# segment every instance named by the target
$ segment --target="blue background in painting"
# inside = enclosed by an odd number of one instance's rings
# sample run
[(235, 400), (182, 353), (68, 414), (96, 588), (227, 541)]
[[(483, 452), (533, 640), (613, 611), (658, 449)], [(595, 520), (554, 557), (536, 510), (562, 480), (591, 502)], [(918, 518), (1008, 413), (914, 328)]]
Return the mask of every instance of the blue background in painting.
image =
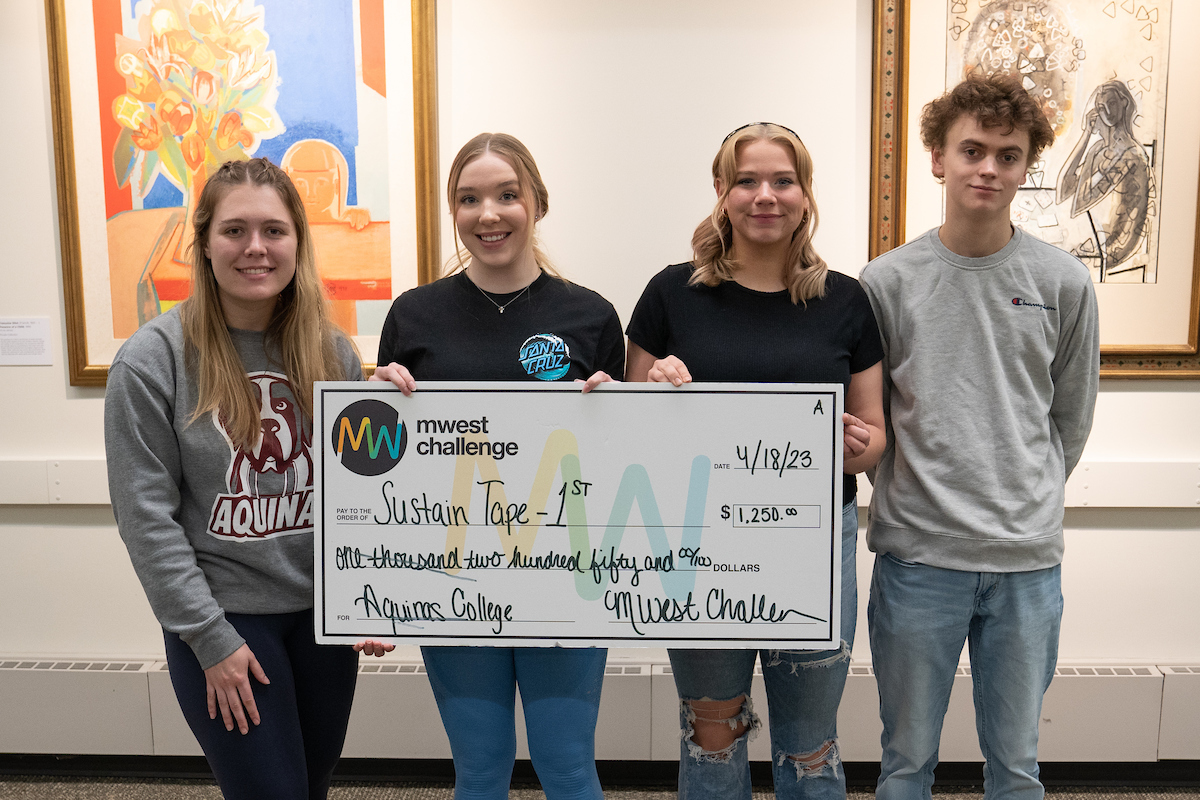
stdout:
[[(286, 129), (281, 135), (261, 141), (254, 155), (266, 157), (278, 165), (289, 146), (302, 139), (317, 138), (328, 141), (340, 150), (349, 165), (348, 206), (357, 205), (357, 191), (355, 147), (358, 143), (354, 29), (351, 3), (331, 3), (326, 0), (258, 0), (255, 6), (263, 8), (264, 22), (269, 38), (267, 49), (275, 54), (279, 79), (276, 112)], [(144, 209), (183, 206), (182, 193), (164, 177), (159, 177), (143, 202)]]

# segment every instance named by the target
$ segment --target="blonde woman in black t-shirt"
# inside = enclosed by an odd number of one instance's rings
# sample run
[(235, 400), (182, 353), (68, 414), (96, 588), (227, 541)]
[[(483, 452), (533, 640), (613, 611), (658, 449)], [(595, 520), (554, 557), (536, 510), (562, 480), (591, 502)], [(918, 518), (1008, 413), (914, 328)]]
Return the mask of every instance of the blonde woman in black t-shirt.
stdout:
[(747, 741), (760, 725), (749, 700), (755, 658), (760, 655), (769, 706), (776, 797), (845, 798), (845, 781), (836, 736), (836, 716), (847, 672), (857, 613), (855, 569), (857, 518), (854, 474), (876, 464), (884, 448), (881, 348), (878, 330), (866, 295), (854, 279), (829, 270), (811, 244), (818, 217), (812, 190), (812, 161), (804, 145), (790, 128), (756, 122), (733, 131), (723, 143), (711, 167), (717, 199), (713, 212), (694, 231), (692, 262), (668, 267), (651, 280), (630, 318), (626, 380), (669, 382), (677, 386), (693, 381), (786, 382), (841, 382), (845, 387), (842, 553), (842, 647), (832, 651), (674, 650), (669, 652), (680, 701), (681, 745), (679, 788), (680, 798), (747, 798), (751, 797)]
[[(561, 279), (537, 244), (535, 225), (549, 210), (548, 192), (530, 153), (521, 142), (505, 134), (479, 134), (462, 148), (449, 170), (448, 193), (456, 234), (463, 246), (451, 261), (449, 276), (407, 292), (395, 300), (382, 332), (375, 380), (390, 380), (408, 396), (417, 388), (416, 380), (577, 380), (585, 392), (623, 372), (625, 347), (619, 320), (611, 304), (594, 292)], [(594, 757), (594, 737), (607, 650), (597, 648), (423, 647), (422, 654), (453, 752), (456, 776), (455, 799), (507, 797), (516, 752), (515, 691), (520, 688), (531, 758), (547, 798), (602, 798)], [(366, 652), (383, 652), (392, 646), (368, 640)], [(530, 355), (548, 350), (556, 355), (552, 360)]]

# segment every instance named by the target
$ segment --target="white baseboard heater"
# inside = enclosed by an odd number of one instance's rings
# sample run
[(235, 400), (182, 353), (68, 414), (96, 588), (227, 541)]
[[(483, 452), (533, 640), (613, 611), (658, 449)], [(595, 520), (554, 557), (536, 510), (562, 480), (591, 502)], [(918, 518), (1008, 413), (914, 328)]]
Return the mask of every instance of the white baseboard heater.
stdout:
[[(24, 659), (0, 661), (0, 703), (6, 723), (0, 727), (0, 753), (195, 755), (201, 754), (178, 709), (164, 661), (74, 661)], [(1129, 665), (1059, 666), (1044, 703), (1041, 724), (1040, 759), (1047, 762), (1151, 762), (1163, 759), (1200, 759), (1200, 666)], [(361, 758), (450, 758), (450, 751), (419, 656), (363, 661), (344, 756)], [(610, 654), (597, 733), (597, 757), (603, 760), (675, 760), (679, 757), (678, 704), (668, 662)], [(874, 673), (869, 665), (852, 663), (838, 719), (843, 760), (878, 762), (880, 727)], [(976, 735), (969, 667), (959, 666), (943, 731), (941, 761), (981, 761)], [(750, 746), (751, 759), (769, 761), (769, 739), (765, 731)], [(760, 674), (755, 676), (752, 693), (757, 710), (768, 707)], [(523, 721), (518, 716), (518, 758), (528, 758)]]

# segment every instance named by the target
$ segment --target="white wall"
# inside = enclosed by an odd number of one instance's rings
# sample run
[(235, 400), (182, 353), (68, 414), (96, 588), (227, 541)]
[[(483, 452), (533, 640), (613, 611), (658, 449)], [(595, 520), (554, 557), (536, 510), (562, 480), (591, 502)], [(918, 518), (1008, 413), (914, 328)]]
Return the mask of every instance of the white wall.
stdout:
[[(0, 461), (102, 458), (102, 391), (68, 386), (44, 16), (41, 3), (0, 3), (0, 103), (6, 122), (0, 129), (0, 152), (5, 153), (5, 180), (0, 188), (0, 316), (49, 316), (55, 364), (47, 367), (0, 367)], [(140, 591), (106, 506), (0, 505), (0, 655), (108, 658), (158, 657), (162, 653), (161, 634)], [(1157, 664), (1200, 663), (1200, 638), (1195, 635), (1200, 593), (1194, 570), (1200, 562), (1200, 507), (1164, 509), (1069, 509), (1064, 583), (1067, 602), (1061, 649), (1062, 663), (1113, 661)], [(1093, 436), (1083, 459), (1097, 461), (1200, 461), (1200, 386), (1195, 382), (1105, 382), (1102, 387)], [(666, 251), (682, 253), (693, 222), (663, 240), (656, 228), (633, 226), (623, 233), (625, 251), (655, 253), (653, 258), (608, 260), (588, 274), (564, 263), (574, 279), (614, 295), (625, 318), (649, 273), (663, 265)], [(612, 221), (641, 218), (665, 202), (699, 203), (686, 191), (616, 170), (607, 185), (580, 198), (571, 215), (566, 200), (554, 210), (562, 211), (563, 229), (555, 229), (552, 249), (568, 250), (568, 218), (586, 213), (590, 200), (602, 201)], [(729, 45), (713, 55), (727, 71), (761, 68), (770, 36), (759, 36), (743, 51), (732, 33), (707, 30), (697, 21), (674, 32)], [(817, 175), (851, 175), (846, 212), (857, 215), (865, 202), (863, 159), (835, 159), (837, 148), (822, 144)], [(688, 134), (688, 125), (667, 131), (644, 131), (638, 147), (667, 156)], [(747, 118), (771, 117), (743, 107), (734, 121), (698, 115), (709, 152), (725, 131)], [(827, 241), (830, 252), (841, 246), (860, 260), (866, 252), (865, 224), (850, 242)], [(861, 0), (855, 10), (856, 34), (843, 41), (860, 50), (869, 39)], [(558, 196), (571, 197), (570, 159), (555, 162)], [(865, 143), (865, 134), (834, 129), (814, 131), (814, 152), (825, 136)], [(641, 111), (612, 104), (608, 112), (632, 130)], [(863, 607), (871, 555), (859, 549)], [(863, 623), (855, 658), (868, 659)], [(615, 75), (611, 93), (616, 97), (628, 75)], [(706, 191), (703, 177), (688, 185)], [(797, 84), (820, 77), (801, 73)], [(710, 152), (696, 168), (706, 171)]]
[[(502, 131), (519, 137), (533, 153), (550, 193), (550, 212), (539, 228), (550, 255), (567, 278), (597, 291), (613, 302), (625, 323), (649, 277), (669, 264), (688, 260), (692, 231), (714, 208), (711, 163), (726, 133), (750, 121), (774, 121), (795, 129), (815, 160), (814, 192), (822, 220), (814, 244), (834, 269), (855, 274), (867, 258), (871, 2), (867, 1), (769, 0), (734, 6), (726, 0), (609, 0), (587, 3), (552, 0), (443, 0), (438, 3), (441, 174), (464, 143), (482, 131)], [(443, 254), (453, 253), (452, 226), (443, 223)]]

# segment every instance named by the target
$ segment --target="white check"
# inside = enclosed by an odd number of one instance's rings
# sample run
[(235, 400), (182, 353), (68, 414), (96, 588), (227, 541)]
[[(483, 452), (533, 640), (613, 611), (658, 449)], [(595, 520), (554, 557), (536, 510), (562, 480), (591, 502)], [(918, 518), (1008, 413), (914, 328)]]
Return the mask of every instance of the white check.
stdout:
[(585, 396), (572, 384), (424, 382), (408, 399), (388, 384), (318, 383), (315, 390), (316, 520), (316, 635), (323, 645), (372, 638), (407, 644), (832, 649), (840, 643), (840, 532), (843, 387), (839, 384), (714, 384), (674, 387), (641, 383), (607, 384)]

